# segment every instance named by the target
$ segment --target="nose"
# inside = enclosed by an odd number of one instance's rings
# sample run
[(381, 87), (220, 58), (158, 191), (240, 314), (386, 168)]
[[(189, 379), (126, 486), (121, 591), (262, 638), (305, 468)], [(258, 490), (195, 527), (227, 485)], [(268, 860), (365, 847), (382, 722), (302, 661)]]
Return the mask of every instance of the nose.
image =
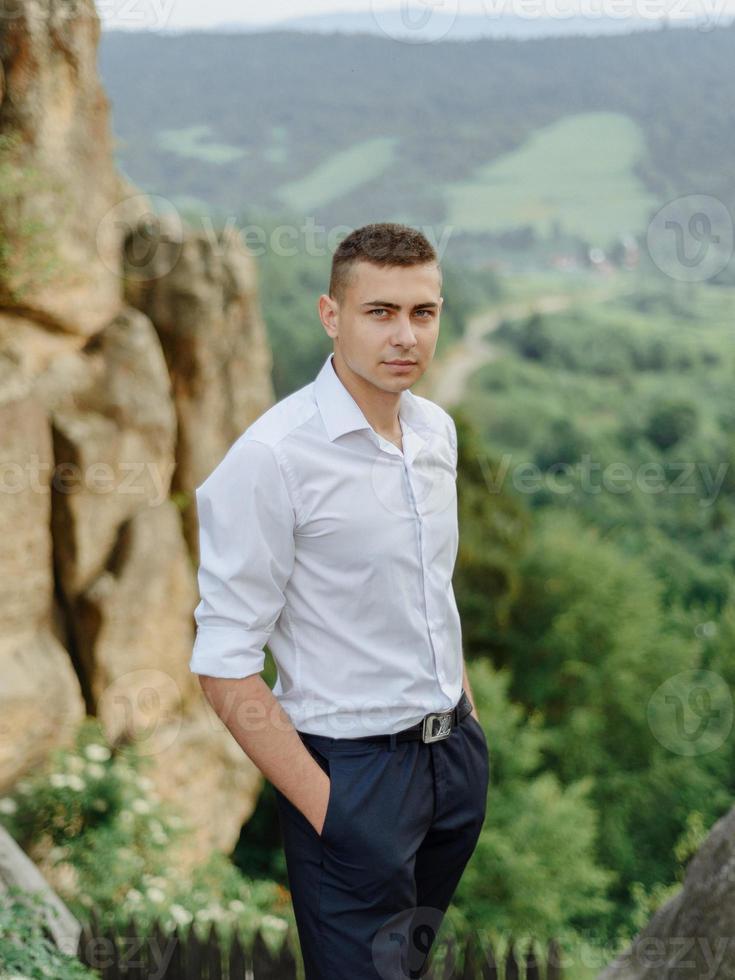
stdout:
[(416, 336), (411, 325), (410, 320), (406, 317), (399, 317), (396, 322), (397, 328), (394, 337), (393, 343), (395, 347), (406, 349), (410, 349), (414, 347), (416, 343)]

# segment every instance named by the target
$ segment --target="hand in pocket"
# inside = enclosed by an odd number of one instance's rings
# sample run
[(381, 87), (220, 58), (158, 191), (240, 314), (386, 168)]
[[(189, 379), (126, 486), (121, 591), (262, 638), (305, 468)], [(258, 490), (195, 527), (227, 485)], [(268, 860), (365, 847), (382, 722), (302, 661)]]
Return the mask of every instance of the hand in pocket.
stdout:
[(307, 749), (314, 760), (327, 777), (329, 777), (322, 792), (319, 806), (312, 808), (317, 810), (319, 817), (318, 822), (308, 817), (310, 823), (320, 838), (321, 838), (325, 828), (332, 798), (332, 778), (331, 765), (329, 760), (311, 746), (307, 745)]
[(322, 837), (330, 805), (332, 790), (331, 778), (327, 786), (326, 796), (323, 801), (322, 816), (319, 827), (315, 827), (316, 830), (319, 836)]

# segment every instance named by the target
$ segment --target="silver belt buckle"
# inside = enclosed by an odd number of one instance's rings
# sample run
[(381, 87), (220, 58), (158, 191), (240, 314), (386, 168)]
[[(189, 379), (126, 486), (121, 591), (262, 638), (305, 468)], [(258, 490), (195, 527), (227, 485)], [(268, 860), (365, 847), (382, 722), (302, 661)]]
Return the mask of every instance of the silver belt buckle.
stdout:
[(451, 720), (452, 716), (452, 710), (444, 712), (427, 714), (423, 719), (422, 738), (422, 742), (433, 742), (448, 737), (451, 732), (452, 728)]

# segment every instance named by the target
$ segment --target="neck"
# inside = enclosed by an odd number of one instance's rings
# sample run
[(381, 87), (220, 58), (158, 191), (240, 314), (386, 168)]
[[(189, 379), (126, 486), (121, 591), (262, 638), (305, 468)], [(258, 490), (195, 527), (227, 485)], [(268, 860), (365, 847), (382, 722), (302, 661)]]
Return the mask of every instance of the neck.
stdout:
[(400, 434), (399, 412), (402, 392), (386, 392), (371, 384), (351, 370), (336, 349), (332, 361), (332, 366), (340, 380), (358, 405), (373, 429), (382, 434)]

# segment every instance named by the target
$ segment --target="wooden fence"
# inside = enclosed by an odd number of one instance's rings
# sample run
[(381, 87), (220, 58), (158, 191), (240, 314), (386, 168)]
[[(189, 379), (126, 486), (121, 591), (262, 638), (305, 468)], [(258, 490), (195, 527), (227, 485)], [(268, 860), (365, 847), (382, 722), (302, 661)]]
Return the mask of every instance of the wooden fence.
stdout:
[[(89, 924), (82, 927), (77, 956), (81, 962), (98, 971), (103, 980), (295, 980), (298, 976), (296, 958), (286, 942), (274, 958), (260, 933), (248, 950), (236, 938), (226, 949), (213, 923), (204, 939), (200, 939), (191, 928), (186, 931), (165, 932), (158, 926), (143, 938), (130, 928), (123, 934), (102, 929), (93, 916)], [(480, 945), (475, 937), (471, 937), (462, 949), (450, 939), (435, 944), (427, 971), (422, 974), (422, 980), (562, 980), (561, 951), (557, 942), (551, 940), (542, 954), (532, 942), (523, 952), (511, 941), (503, 958), (496, 956), (491, 945)]]

